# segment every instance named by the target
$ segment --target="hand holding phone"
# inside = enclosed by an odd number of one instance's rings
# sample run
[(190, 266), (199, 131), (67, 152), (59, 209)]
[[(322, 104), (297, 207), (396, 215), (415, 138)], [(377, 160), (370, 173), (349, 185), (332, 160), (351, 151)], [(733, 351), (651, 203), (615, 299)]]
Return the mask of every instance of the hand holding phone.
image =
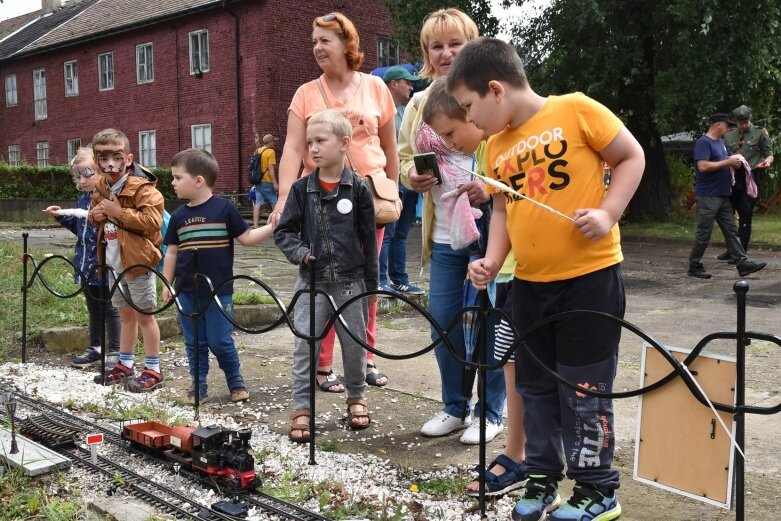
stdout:
[(433, 152), (429, 152), (427, 153), (420, 153), (413, 156), (415, 167), (419, 175), (430, 175), (436, 178), (437, 184), (441, 184), (442, 180), (438, 166), (435, 153)]
[(755, 167), (758, 169), (763, 169), (768, 168), (768, 166), (767, 161), (764, 161), (764, 160)]

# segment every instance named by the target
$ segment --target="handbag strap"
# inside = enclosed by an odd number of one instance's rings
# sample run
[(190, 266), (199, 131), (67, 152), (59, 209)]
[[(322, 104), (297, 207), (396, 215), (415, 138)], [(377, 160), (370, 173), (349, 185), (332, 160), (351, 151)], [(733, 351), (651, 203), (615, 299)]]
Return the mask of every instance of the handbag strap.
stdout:
[[(326, 94), (320, 78), (316, 80), (320, 92), (327, 108), (332, 108)], [(346, 152), (346, 154), (349, 165), (348, 165), (352, 171), (357, 172), (354, 166), (355, 164), (351, 156), (349, 149)]]

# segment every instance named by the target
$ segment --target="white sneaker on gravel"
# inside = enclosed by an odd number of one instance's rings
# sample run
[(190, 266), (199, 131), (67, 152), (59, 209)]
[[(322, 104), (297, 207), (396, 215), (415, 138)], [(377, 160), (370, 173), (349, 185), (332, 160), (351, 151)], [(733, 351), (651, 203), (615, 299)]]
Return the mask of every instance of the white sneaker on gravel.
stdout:
[(459, 417), (451, 415), (443, 411), (439, 411), (434, 415), (432, 419), (426, 422), (421, 429), (421, 434), (425, 436), (434, 437), (447, 435), (455, 431), (469, 427), (472, 421), (471, 416), (467, 417), (464, 421)]
[[(479, 421), (475, 421), (463, 434), (460, 439), (461, 444), (474, 445), (479, 444), (480, 438), (480, 425)], [(486, 443), (490, 442), (499, 434), (503, 431), (503, 424), (497, 424), (487, 420), (486, 422), (485, 435), (485, 439)]]

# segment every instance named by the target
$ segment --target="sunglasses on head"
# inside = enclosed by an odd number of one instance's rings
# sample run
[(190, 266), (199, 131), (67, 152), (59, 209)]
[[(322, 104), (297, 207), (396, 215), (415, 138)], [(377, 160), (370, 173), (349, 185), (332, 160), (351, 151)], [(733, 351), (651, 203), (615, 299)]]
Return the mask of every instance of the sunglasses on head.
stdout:
[(343, 33), (344, 31), (344, 26), (340, 18), (334, 13), (330, 13), (320, 17), (320, 19), (324, 22), (328, 23), (329, 22), (336, 21), (340, 27)]

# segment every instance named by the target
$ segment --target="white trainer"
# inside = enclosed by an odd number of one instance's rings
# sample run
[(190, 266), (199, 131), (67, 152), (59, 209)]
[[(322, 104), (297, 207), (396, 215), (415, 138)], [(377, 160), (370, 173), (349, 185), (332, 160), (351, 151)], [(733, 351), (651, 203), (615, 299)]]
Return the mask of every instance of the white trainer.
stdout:
[[(479, 444), (480, 438), (480, 425), (479, 421), (475, 421), (463, 434), (460, 439), (461, 444), (474, 445)], [(503, 424), (497, 424), (487, 420), (486, 422), (485, 435), (486, 444), (491, 441), (503, 431)]]
[(464, 421), (459, 417), (451, 415), (443, 411), (439, 411), (434, 415), (432, 419), (426, 422), (421, 429), (421, 434), (425, 436), (434, 437), (447, 435), (455, 431), (469, 427), (472, 421), (471, 416), (468, 416)]

